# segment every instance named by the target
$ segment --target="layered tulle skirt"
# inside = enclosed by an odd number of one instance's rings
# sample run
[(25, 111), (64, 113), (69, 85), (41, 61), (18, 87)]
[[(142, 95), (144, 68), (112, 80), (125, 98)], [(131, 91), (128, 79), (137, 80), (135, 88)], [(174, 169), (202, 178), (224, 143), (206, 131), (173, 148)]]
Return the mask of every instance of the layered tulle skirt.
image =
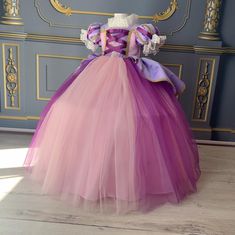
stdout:
[(129, 58), (124, 59), (119, 57), (101, 56), (90, 61), (85, 61), (65, 82), (60, 88), (43, 111), (25, 161), (25, 166), (32, 170), (31, 176), (42, 184), (42, 193), (56, 195), (73, 203), (89, 209), (102, 210), (109, 210), (117, 212), (126, 212), (132, 210), (149, 210), (165, 202), (178, 203), (187, 195), (196, 191), (196, 183), (200, 175), (199, 159), (196, 145), (193, 139), (187, 122), (170, 83), (166, 82), (151, 82), (145, 79), (133, 60)]

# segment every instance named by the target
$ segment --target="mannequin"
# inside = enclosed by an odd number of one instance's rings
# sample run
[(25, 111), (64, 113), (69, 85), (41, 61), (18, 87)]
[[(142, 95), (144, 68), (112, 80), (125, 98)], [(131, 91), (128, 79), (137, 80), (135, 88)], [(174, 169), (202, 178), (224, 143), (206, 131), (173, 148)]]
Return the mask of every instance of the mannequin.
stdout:
[(123, 18), (129, 16), (125, 13), (114, 13), (114, 18)]
[(108, 26), (111, 27), (121, 27), (123, 28), (132, 26), (137, 23), (138, 19), (138, 16), (135, 14), (127, 15), (129, 14), (123, 13), (116, 13), (115, 12), (114, 17), (108, 19)]
[[(134, 14), (129, 15), (125, 13), (114, 13), (113, 17), (108, 19), (108, 23), (107, 24), (108, 28), (128, 28), (132, 27), (138, 23), (138, 15)], [(166, 36), (162, 36), (155, 34), (153, 34), (151, 39), (148, 43), (144, 45), (143, 50), (144, 55), (153, 54), (155, 54), (154, 55), (158, 53), (160, 47), (164, 44), (166, 40)], [(97, 50), (98, 46), (99, 45), (95, 45), (88, 40), (87, 39), (87, 30), (81, 30), (81, 34), (80, 36), (82, 41), (85, 43), (86, 47), (93, 51), (93, 52)]]
[(196, 182), (200, 175), (199, 161), (196, 143), (192, 139), (189, 127), (175, 95), (183, 92), (185, 85), (173, 72), (156, 61), (141, 57), (141, 50), (146, 54), (156, 54), (164, 40), (156, 26), (150, 23), (137, 24), (138, 16), (117, 13), (105, 23), (91, 23), (86, 30), (81, 30), (81, 39), (87, 47), (94, 52), (99, 46), (100, 52), (90, 54), (59, 88), (43, 111), (25, 161), (25, 166), (29, 168), (33, 178), (42, 183), (42, 194), (54, 194), (85, 209), (103, 212), (112, 212), (123, 213), (135, 210), (146, 212), (166, 202), (178, 203), (188, 194), (196, 191)]
[[(138, 21), (138, 15), (134, 14), (129, 15), (125, 13), (114, 13), (114, 17), (108, 19), (108, 27), (111, 28), (119, 28), (119, 27), (123, 28), (127, 28), (135, 25)], [(143, 52), (146, 56), (151, 53), (156, 54), (158, 53), (160, 47), (164, 44), (166, 40), (166, 36), (160, 36), (156, 34), (154, 34), (152, 38), (149, 42), (148, 44), (144, 45)]]

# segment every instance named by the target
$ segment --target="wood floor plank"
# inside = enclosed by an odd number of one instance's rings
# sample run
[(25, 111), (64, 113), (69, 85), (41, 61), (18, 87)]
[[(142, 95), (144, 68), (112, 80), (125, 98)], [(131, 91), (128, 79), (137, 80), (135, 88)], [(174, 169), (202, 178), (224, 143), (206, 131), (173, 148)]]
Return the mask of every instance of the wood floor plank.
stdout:
[(39, 192), (41, 188), (39, 184), (30, 180), (23, 168), (12, 163), (12, 157), (19, 158), (20, 156), (17, 151), (21, 148), (26, 148), (30, 140), (29, 135), (23, 136), (14, 151), (19, 135), (9, 134), (2, 143), (2, 136), (0, 133), (0, 168), (2, 158), (6, 164), (8, 158), (6, 149), (10, 149), (11, 155), (15, 150), (15, 154), (9, 156), (9, 167), (3, 167), (0, 170), (0, 234), (6, 235), (17, 234), (41, 234), (79, 234), (84, 235), (88, 234), (103, 235), (109, 234), (126, 235), (132, 234), (139, 235), (145, 234), (164, 235), (235, 235), (235, 148), (231, 147), (205, 146), (199, 146), (200, 154), (200, 163), (202, 171), (201, 177), (198, 183), (198, 192), (189, 196), (179, 205), (174, 205), (166, 204), (148, 213), (136, 213), (124, 215), (110, 215), (85, 212), (71, 205), (52, 196), (43, 195)]

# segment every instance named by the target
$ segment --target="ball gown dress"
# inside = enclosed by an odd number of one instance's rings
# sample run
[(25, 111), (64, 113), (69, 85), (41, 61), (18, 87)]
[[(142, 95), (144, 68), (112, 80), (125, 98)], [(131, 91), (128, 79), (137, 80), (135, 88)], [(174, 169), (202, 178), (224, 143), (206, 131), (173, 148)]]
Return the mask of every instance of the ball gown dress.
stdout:
[(65, 81), (55, 93), (41, 114), (38, 124), (26, 157), (24, 165), (29, 171), (32, 178), (41, 184), (43, 193), (58, 196), (63, 199), (90, 210), (113, 211), (120, 213), (134, 210), (141, 211), (151, 210), (167, 202), (176, 204), (180, 202), (188, 195), (197, 191), (196, 185), (201, 173), (200, 171), (198, 150), (187, 121), (178, 100), (176, 95), (182, 93), (185, 87), (184, 82), (168, 69), (156, 61), (140, 56), (142, 49), (146, 55), (150, 53), (157, 53), (159, 48), (164, 42), (164, 37), (160, 35), (159, 30), (151, 24), (138, 24), (130, 21), (127, 27), (111, 27), (107, 24), (94, 23), (89, 26), (87, 32), (83, 30), (82, 39), (88, 48), (94, 50), (100, 47), (102, 53), (89, 55), (80, 65)]

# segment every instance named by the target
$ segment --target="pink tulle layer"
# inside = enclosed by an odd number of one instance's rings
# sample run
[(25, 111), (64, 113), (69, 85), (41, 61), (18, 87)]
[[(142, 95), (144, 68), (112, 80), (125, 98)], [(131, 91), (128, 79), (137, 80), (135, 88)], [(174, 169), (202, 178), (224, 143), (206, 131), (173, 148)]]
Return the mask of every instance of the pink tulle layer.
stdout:
[(109, 210), (117, 212), (127, 212), (131, 210), (150, 210), (163, 203), (167, 202), (178, 203), (187, 195), (196, 191), (196, 183), (200, 175), (198, 151), (183, 113), (170, 85), (166, 83), (152, 83), (142, 77), (132, 60), (116, 57), (100, 56), (92, 61), (51, 107), (44, 120), (31, 147), (28, 152), (25, 164), (28, 168), (33, 166), (31, 176), (42, 183), (43, 193), (58, 195), (63, 199), (67, 199), (73, 203), (89, 208), (101, 210)]

